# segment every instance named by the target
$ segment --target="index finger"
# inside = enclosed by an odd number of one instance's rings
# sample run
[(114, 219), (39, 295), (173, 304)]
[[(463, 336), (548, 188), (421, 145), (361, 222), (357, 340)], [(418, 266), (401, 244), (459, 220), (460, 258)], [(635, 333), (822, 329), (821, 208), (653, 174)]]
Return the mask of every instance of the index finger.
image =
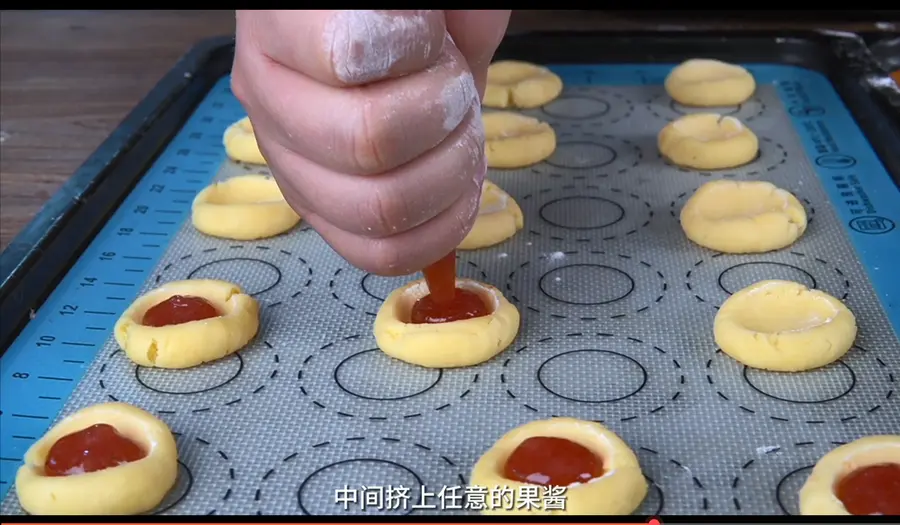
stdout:
[(446, 27), (458, 49), (466, 59), (475, 81), (480, 97), (484, 93), (487, 75), (487, 71), (494, 54), (505, 34), (510, 17), (511, 10), (446, 10), (444, 14)]
[(326, 10), (293, 11), (270, 10), (266, 11), (237, 11), (236, 20), (238, 38), (248, 38), (268, 58), (323, 83), (338, 87), (358, 85), (404, 75), (422, 70), (436, 62), (442, 51), (446, 31), (443, 12), (439, 10)]

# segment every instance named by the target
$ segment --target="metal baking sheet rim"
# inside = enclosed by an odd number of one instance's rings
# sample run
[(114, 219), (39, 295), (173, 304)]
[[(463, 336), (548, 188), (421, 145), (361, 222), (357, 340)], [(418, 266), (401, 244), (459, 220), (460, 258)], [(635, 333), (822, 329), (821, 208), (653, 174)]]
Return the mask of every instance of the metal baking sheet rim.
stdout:
[(575, 66), (573, 67), (577, 67), (579, 66)]

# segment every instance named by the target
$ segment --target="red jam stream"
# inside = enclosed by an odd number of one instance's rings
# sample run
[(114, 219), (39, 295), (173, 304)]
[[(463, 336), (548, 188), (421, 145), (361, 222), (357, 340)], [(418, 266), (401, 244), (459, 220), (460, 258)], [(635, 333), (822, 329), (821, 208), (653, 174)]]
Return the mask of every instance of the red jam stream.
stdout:
[(119, 433), (113, 426), (106, 424), (96, 424), (63, 437), (56, 441), (50, 449), (44, 466), (45, 476), (56, 477), (93, 472), (140, 460), (146, 456), (145, 451), (137, 444)]
[(141, 323), (146, 326), (158, 327), (181, 324), (194, 321), (217, 317), (221, 315), (213, 305), (203, 298), (192, 296), (175, 295), (146, 310)]
[(866, 466), (856, 470), (843, 477), (835, 486), (835, 494), (850, 514), (860, 516), (873, 515), (900, 516), (900, 464), (891, 463)]
[(413, 305), (409, 321), (414, 324), (430, 324), (451, 322), (486, 316), (490, 313), (483, 299), (476, 293), (466, 290), (456, 288), (456, 254), (455, 250), (423, 271), (430, 294), (420, 299)]
[(603, 461), (584, 446), (564, 438), (538, 436), (529, 438), (522, 442), (509, 457), (504, 467), (504, 477), (513, 481), (546, 486), (567, 486), (576, 482), (584, 483), (592, 479), (603, 475)]

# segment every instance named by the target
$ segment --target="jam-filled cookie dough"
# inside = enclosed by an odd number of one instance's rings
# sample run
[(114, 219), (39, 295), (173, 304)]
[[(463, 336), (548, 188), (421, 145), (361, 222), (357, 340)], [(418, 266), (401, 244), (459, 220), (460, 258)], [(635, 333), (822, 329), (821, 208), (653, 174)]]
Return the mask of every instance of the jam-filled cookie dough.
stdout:
[(830, 364), (843, 356), (853, 345), (857, 332), (857, 323), (854, 315), (841, 301), (821, 291), (809, 289), (799, 283), (777, 280), (758, 282), (735, 293), (722, 304), (714, 319), (714, 335), (716, 343), (723, 352), (744, 365), (754, 368), (784, 372), (797, 372), (811, 370)]
[(489, 167), (510, 169), (526, 167), (542, 161), (550, 157), (556, 149), (556, 133), (550, 125), (537, 119), (511, 112), (492, 112), (482, 115), (486, 138), (486, 158)]
[(736, 118), (712, 113), (699, 113), (682, 117), (666, 125), (658, 134), (658, 146), (660, 153), (674, 164), (682, 167), (701, 170), (715, 170), (732, 168), (744, 165), (756, 159), (759, 151), (758, 137)]
[(802, 515), (813, 515), (900, 516), (900, 435), (879, 435), (865, 437), (833, 449), (818, 461), (799, 494), (800, 511)]
[(472, 250), (490, 246), (500, 243), (516, 234), (524, 225), (524, 216), (519, 206), (512, 197), (492, 182), (485, 180), (483, 184), (478, 215), (471, 230), (459, 245), (457, 249)]
[(223, 136), (223, 143), (227, 154), (229, 158), (235, 161), (261, 165), (267, 165), (267, 161), (262, 154), (257, 143), (252, 125), (248, 116), (239, 120), (227, 128)]
[(487, 82), (483, 102), (484, 106), (494, 108), (513, 108), (526, 109), (539, 107), (557, 98), (563, 90), (563, 83), (559, 76), (544, 67), (520, 61), (499, 61), (491, 64), (488, 69), (487, 76)]
[(533, 421), (514, 429), (503, 436), (477, 461), (471, 473), (470, 484), (492, 491), (509, 488), (517, 495), (523, 485), (529, 485), (566, 487), (564, 509), (531, 508), (517, 505), (516, 500), (495, 507), (489, 496), (484, 514), (627, 515), (640, 507), (648, 491), (648, 485), (635, 454), (621, 438), (599, 423), (561, 417)]
[(216, 237), (238, 240), (254, 240), (276, 236), (293, 228), (300, 220), (300, 216), (289, 206), (273, 178), (260, 174), (250, 174), (235, 177), (219, 182), (214, 183), (203, 190), (195, 197), (192, 206), (192, 222), (195, 228), (205, 234)]
[(483, 301), (487, 315), (445, 322), (413, 322), (422, 320), (413, 319), (414, 307), (430, 293), (424, 280), (414, 281), (392, 292), (385, 301), (377, 313), (373, 329), (378, 346), (387, 355), (412, 364), (430, 368), (448, 368), (472, 366), (487, 361), (507, 348), (517, 336), (520, 323), (520, 313), (495, 287), (469, 279), (457, 278), (456, 283), (457, 289), (467, 292), (469, 297), (475, 295)]
[(16, 491), (21, 507), (31, 515), (127, 515), (143, 513), (155, 508), (175, 484), (178, 471), (176, 442), (167, 425), (146, 411), (127, 404), (115, 402), (90, 406), (65, 417), (29, 448), (16, 477)]
[(692, 59), (684, 62), (672, 70), (664, 81), (665, 88), (670, 97), (677, 102), (687, 106), (702, 107), (715, 107), (739, 105), (747, 101), (755, 93), (756, 85), (753, 75), (743, 67), (712, 59)]
[(114, 333), (117, 343), (134, 363), (142, 366), (175, 369), (188, 368), (223, 358), (241, 349), (255, 337), (259, 327), (259, 303), (252, 297), (244, 293), (239, 286), (225, 281), (196, 279), (170, 282), (143, 295), (134, 301), (115, 324)]
[(748, 181), (716, 180), (704, 184), (692, 195), (681, 210), (680, 219), (683, 231), (690, 240), (703, 247), (726, 253), (760, 253), (780, 249), (791, 245), (806, 231), (807, 223), (806, 211), (798, 199), (790, 193), (764, 181)]

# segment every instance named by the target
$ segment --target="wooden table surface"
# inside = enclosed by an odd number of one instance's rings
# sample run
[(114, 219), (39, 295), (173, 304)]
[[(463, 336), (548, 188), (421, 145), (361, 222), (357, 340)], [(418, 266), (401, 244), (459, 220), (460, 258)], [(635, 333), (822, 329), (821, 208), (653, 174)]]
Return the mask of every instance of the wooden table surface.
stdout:
[[(234, 11), (3, 11), (0, 15), (0, 249), (4, 249), (47, 200), (189, 48), (203, 38), (234, 33)], [(538, 29), (563, 29), (567, 30), (656, 28), (665, 29), (739, 29), (774, 26), (800, 28), (821, 27), (853, 31), (868, 31), (889, 28), (890, 24), (756, 23), (715, 20), (702, 24), (670, 18), (663, 20), (624, 13), (573, 11), (516, 11), (511, 22), (510, 32)]]

